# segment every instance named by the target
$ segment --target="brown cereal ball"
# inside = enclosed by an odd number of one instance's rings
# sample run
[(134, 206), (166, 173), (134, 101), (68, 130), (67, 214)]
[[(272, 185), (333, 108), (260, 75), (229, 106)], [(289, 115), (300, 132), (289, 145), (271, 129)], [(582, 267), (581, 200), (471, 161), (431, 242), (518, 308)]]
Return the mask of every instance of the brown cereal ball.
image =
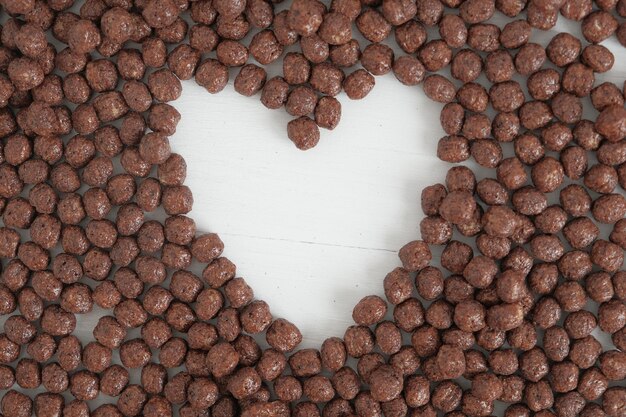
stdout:
[[(596, 302), (600, 303), (611, 300), (615, 294), (615, 292), (611, 280), (611, 276), (605, 272), (594, 272), (596, 273), (588, 274), (585, 278), (585, 289), (589, 297)], [(619, 273), (615, 276), (620, 277)]]
[(151, 318), (141, 327), (141, 336), (148, 346), (158, 349), (171, 338), (172, 332), (170, 327), (163, 319), (157, 318)]
[(424, 79), (425, 73), (424, 67), (418, 59), (410, 56), (401, 56), (394, 61), (393, 66), (393, 71), (395, 76), (402, 84), (410, 86), (419, 84)]
[(370, 377), (370, 384), (371, 394), (374, 400), (384, 402), (392, 400), (402, 393), (403, 383), (402, 377), (396, 369), (389, 365), (382, 365), (373, 371)]
[(384, 359), (381, 354), (375, 353), (369, 353), (364, 355), (358, 360), (357, 367), (358, 374), (365, 383), (370, 383), (371, 381), (370, 377), (373, 371), (378, 367), (384, 363)]
[(610, 235), (609, 238), (613, 243), (617, 244), (622, 248), (626, 247), (626, 221), (623, 219), (615, 223), (613, 230)]
[(583, 35), (588, 42), (592, 43), (599, 43), (611, 36), (618, 28), (618, 22), (611, 14), (605, 11), (600, 10), (591, 13), (584, 18), (581, 26)]
[(611, 224), (616, 222), (623, 217), (626, 212), (626, 200), (619, 194), (606, 194), (595, 200), (592, 207), (592, 212), (595, 219), (601, 223), (607, 223)]
[(293, 3), (289, 9), (286, 18), (287, 23), (289, 27), (302, 36), (308, 36), (316, 32), (322, 23), (324, 14), (326, 10), (325, 6), (320, 2), (313, 0), (300, 0)]
[(425, 42), (427, 38), (426, 30), (422, 24), (414, 20), (410, 20), (405, 23), (395, 28), (395, 38), (396, 42), (405, 53), (415, 53)]
[(394, 54), (392, 49), (385, 45), (381, 44), (369, 44), (363, 51), (361, 58), (361, 63), (367, 71), (374, 75), (383, 75), (391, 71), (394, 59)]
[(374, 348), (374, 344), (373, 335), (367, 327), (357, 326), (351, 326), (346, 331), (344, 335), (345, 346), (347, 354), (353, 357), (358, 358), (371, 352)]
[(554, 191), (563, 183), (564, 171), (560, 162), (553, 158), (549, 157), (544, 157), (533, 166), (531, 172), (531, 177), (535, 185), (539, 191), (546, 193)]
[(437, 154), (438, 158), (446, 162), (457, 163), (467, 160), (470, 155), (470, 149), (468, 140), (464, 136), (452, 135), (450, 136), (445, 136), (439, 140), (437, 148)]
[(562, 151), (560, 159), (564, 169), (565, 175), (572, 179), (580, 179), (584, 174), (588, 165), (588, 161), (586, 152), (583, 148), (576, 146), (570, 146)]
[(488, 168), (496, 168), (502, 159), (502, 149), (496, 141), (488, 139), (473, 140), (470, 146), (470, 152), (475, 161), (481, 166)]
[(399, 257), (405, 269), (412, 272), (420, 270), (427, 266), (432, 258), (432, 256), (427, 244), (421, 241), (412, 241), (399, 250)]
[(351, 20), (343, 14), (338, 12), (330, 12), (325, 15), (317, 33), (324, 41), (331, 45), (342, 45), (348, 42), (352, 38), (351, 27)]
[(128, 385), (121, 393), (117, 402), (117, 406), (124, 415), (139, 415), (147, 400), (147, 396), (143, 388), (137, 385)]
[(541, 100), (543, 101), (548, 100), (561, 90), (560, 80), (560, 75), (556, 70), (550, 69), (544, 69), (536, 72), (529, 76), (527, 80), (527, 85), (530, 95), (536, 100)]
[(291, 84), (302, 84), (307, 82), (310, 76), (311, 67), (309, 61), (300, 53), (291, 52), (286, 54), (283, 60), (283, 74), (284, 80)]
[(619, 246), (607, 241), (601, 240), (597, 240), (593, 245), (591, 252), (591, 261), (603, 270), (607, 272), (615, 272), (623, 265), (623, 252)]
[(367, 96), (374, 86), (376, 82), (372, 74), (363, 69), (359, 69), (351, 73), (344, 79), (342, 87), (350, 99), (355, 100), (359, 100)]
[(318, 125), (313, 120), (306, 116), (302, 116), (289, 122), (287, 126), (288, 137), (296, 146), (299, 150), (307, 150), (317, 145), (320, 137)]
[(570, 124), (580, 122), (582, 115), (582, 104), (579, 98), (572, 94), (564, 92), (559, 92), (554, 97), (551, 105), (551, 109), (555, 117), (565, 123)]
[(434, 72), (443, 68), (449, 64), (452, 59), (452, 51), (448, 45), (442, 40), (435, 40), (427, 43), (418, 51), (418, 57), (428, 71)]
[(626, 110), (621, 106), (612, 105), (605, 108), (600, 114), (596, 120), (595, 124), (595, 128), (599, 134), (603, 135), (608, 141), (613, 142), (619, 141), (626, 136)]
[(352, 316), (354, 321), (359, 325), (368, 326), (378, 323), (385, 315), (387, 311), (387, 307), (385, 301), (381, 298), (377, 296), (367, 296), (359, 301), (353, 310)]
[[(432, 100), (442, 103), (450, 103), (454, 100), (456, 92), (454, 84), (444, 77), (437, 74), (433, 74), (425, 78), (423, 86), (426, 96)], [(420, 82), (425, 77), (421, 76)]]
[(522, 324), (524, 315), (523, 308), (519, 302), (515, 302), (513, 303), (505, 303), (493, 306), (488, 309), (486, 318), (488, 326), (494, 330), (505, 331), (511, 330)]
[(198, 66), (195, 79), (197, 83), (206, 89), (210, 93), (214, 94), (224, 89), (228, 81), (228, 68), (224, 65), (216, 60), (212, 59), (207, 59)]
[(348, 17), (350, 21), (354, 21), (360, 12), (361, 7), (360, 3), (353, 0), (336, 0), (332, 1), (331, 0), (330, 9), (331, 12), (338, 12), (343, 14)]
[(295, 325), (284, 319), (276, 319), (267, 330), (266, 337), (268, 344), (277, 350), (283, 352), (288, 352), (294, 349), (302, 340), (302, 335)]
[(288, 96), (289, 84), (285, 80), (280, 77), (274, 77), (266, 82), (263, 88), (261, 96), (261, 101), (266, 108), (273, 109), (279, 109), (286, 101)]
[(290, 402), (299, 400), (302, 395), (302, 385), (299, 380), (292, 376), (281, 376), (274, 381), (274, 388), (276, 395), (280, 401)]
[(499, 398), (503, 392), (503, 385), (499, 377), (490, 373), (479, 373), (472, 379), (471, 392), (473, 396), (481, 400), (488, 401), (493, 401)]
[(445, 132), (449, 135), (458, 135), (461, 131), (462, 127), (464, 123), (465, 111), (461, 105), (457, 103), (447, 103), (443, 108), (440, 114), (440, 122), (441, 126)]
[(452, 77), (465, 83), (473, 81), (479, 76), (483, 68), (482, 58), (478, 54), (471, 50), (467, 49), (464, 49), (455, 54), (455, 55), (451, 62), (451, 73)]
[(0, 408), (3, 414), (8, 417), (26, 417), (31, 415), (32, 411), (32, 400), (27, 396), (14, 390), (11, 390), (5, 393), (0, 403)]
[(300, 43), (302, 52), (307, 59), (314, 64), (318, 64), (324, 62), (328, 58), (330, 51), (330, 46), (324, 41), (316, 34), (314, 34), (302, 38)]
[(346, 347), (341, 339), (334, 337), (325, 340), (322, 344), (320, 351), (320, 355), (323, 367), (332, 371), (336, 372), (343, 367), (346, 361)]
[(576, 37), (568, 33), (560, 33), (552, 38), (546, 49), (548, 59), (559, 67), (564, 67), (576, 61), (581, 52), (582, 47), (580, 40)]
[(547, 56), (545, 51), (541, 45), (534, 43), (527, 43), (520, 48), (515, 57), (514, 62), (516, 70), (522, 75), (527, 76), (540, 69), (545, 61)]
[(597, 86), (591, 90), (591, 98), (593, 106), (596, 110), (601, 111), (606, 107), (610, 105), (624, 105), (624, 98), (621, 90), (614, 84), (610, 82), (606, 82)]
[(442, 39), (452, 48), (462, 48), (466, 41), (468, 32), (462, 18), (456, 15), (448, 14), (442, 17), (439, 23), (439, 33)]
[(602, 397), (602, 409), (608, 416), (613, 417), (619, 416), (623, 408), (625, 403), (624, 396), (626, 394), (626, 390), (622, 387), (616, 386), (618, 387), (612, 387), (606, 390)]
[(242, 67), (234, 82), (235, 90), (239, 93), (245, 96), (252, 96), (262, 89), (266, 79), (266, 75), (265, 70), (253, 64), (249, 64)]
[(626, 323), (625, 311), (624, 304), (618, 300), (611, 300), (601, 304), (598, 310), (598, 322), (600, 329), (607, 333), (612, 334), (623, 328)]
[(323, 96), (318, 101), (314, 111), (316, 124), (320, 127), (331, 130), (337, 126), (341, 118), (341, 104), (336, 98), (328, 96)]
[(524, 20), (516, 20), (505, 25), (501, 31), (500, 42), (506, 49), (517, 49), (529, 42), (532, 27)]
[(101, 21), (101, 25), (103, 33), (107, 38), (116, 43), (123, 43), (132, 37), (133, 28), (133, 18), (127, 11), (120, 7), (115, 7), (108, 10), (102, 15)]
[(311, 75), (309, 81), (310, 85), (317, 91), (323, 94), (331, 96), (336, 96), (341, 90), (341, 85), (344, 78), (344, 74), (342, 70), (329, 63), (320, 63), (312, 67)]
[(304, 116), (313, 112), (317, 103), (318, 96), (312, 88), (305, 86), (298, 86), (290, 92), (285, 105), (287, 112), (293, 116)]
[(142, 12), (142, 16), (150, 27), (158, 29), (166, 27), (174, 23), (178, 16), (179, 11), (174, 1), (170, 0), (151, 0), (146, 3)]
[(360, 58), (361, 54), (360, 46), (356, 40), (352, 39), (346, 43), (342, 45), (336, 45), (331, 47), (329, 54), (331, 62), (338, 67), (351, 67), (357, 64)]
[(283, 47), (276, 38), (275, 34), (270, 30), (265, 30), (256, 34), (253, 38), (249, 46), (250, 53), (260, 64), (265, 65), (269, 64), (279, 58), (283, 51)]
[(564, 91), (574, 94), (579, 97), (583, 97), (587, 95), (591, 92), (595, 80), (592, 69), (580, 63), (575, 63), (570, 65), (569, 65), (563, 74), (561, 83)]
[(17, 384), (22, 388), (29, 389), (33, 389), (38, 387), (41, 383), (41, 375), (39, 365), (36, 361), (26, 358), (22, 358), (17, 364), (15, 368), (15, 379)]
[[(261, 384), (261, 380), (257, 372), (252, 368), (246, 367), (248, 368), (242, 368), (235, 372), (229, 380), (227, 388), (230, 393), (237, 399), (242, 399), (252, 395), (259, 390)], [(217, 396), (217, 387), (215, 387), (215, 393)]]
[(554, 296), (563, 310), (563, 311), (570, 312), (578, 311), (584, 308), (587, 300), (584, 288), (577, 282), (572, 281), (568, 281), (557, 286), (554, 292)]
[(442, 381), (433, 389), (431, 396), (431, 404), (437, 409), (449, 413), (458, 407), (461, 403), (463, 393), (461, 387), (451, 381)]
[(583, 49), (582, 56), (582, 62), (586, 65), (590, 67), (596, 72), (603, 73), (611, 69), (615, 61), (614, 55), (605, 47), (601, 45), (589, 45)]
[(598, 164), (591, 167), (584, 175), (584, 182), (586, 186), (592, 190), (602, 194), (608, 194), (612, 192), (617, 185), (618, 179), (616, 170), (610, 166), (602, 164)]
[(524, 102), (524, 95), (519, 84), (514, 81), (506, 81), (501, 83), (495, 84), (489, 89), (489, 98), (494, 109), (501, 112), (511, 112), (521, 107)]

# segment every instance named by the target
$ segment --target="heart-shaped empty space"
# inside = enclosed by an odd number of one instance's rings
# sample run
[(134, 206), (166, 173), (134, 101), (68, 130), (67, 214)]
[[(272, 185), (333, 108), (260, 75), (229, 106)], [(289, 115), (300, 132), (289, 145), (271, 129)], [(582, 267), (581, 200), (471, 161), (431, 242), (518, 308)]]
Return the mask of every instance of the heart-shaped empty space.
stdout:
[(448, 166), (436, 158), (437, 139), (444, 134), (439, 125), (440, 105), (430, 101), (419, 87), (407, 88), (390, 75), (377, 78), (377, 86), (365, 100), (354, 102), (341, 95), (343, 119), (334, 132), (323, 131), (319, 146), (306, 152), (299, 151), (286, 137), (286, 125), (290, 118), (287, 112), (266, 110), (257, 99), (239, 96), (230, 85), (217, 96), (212, 96), (192, 81), (185, 83), (183, 96), (174, 104), (182, 115), (176, 134), (171, 139), (172, 150), (185, 156), (188, 167), (186, 183), (194, 193), (194, 208), (191, 213), (200, 231), (218, 232), (226, 245), (225, 254), (238, 266), (238, 275), (244, 277), (255, 291), (255, 296), (268, 302), (275, 316), (288, 318), (299, 326), (303, 333), (305, 346), (317, 346), (328, 336), (341, 335), (350, 324), (352, 307), (363, 296), (382, 292), (382, 281), (387, 272), (399, 265), (396, 253), (406, 242), (419, 238), (420, 191), (424, 186), (442, 181)]

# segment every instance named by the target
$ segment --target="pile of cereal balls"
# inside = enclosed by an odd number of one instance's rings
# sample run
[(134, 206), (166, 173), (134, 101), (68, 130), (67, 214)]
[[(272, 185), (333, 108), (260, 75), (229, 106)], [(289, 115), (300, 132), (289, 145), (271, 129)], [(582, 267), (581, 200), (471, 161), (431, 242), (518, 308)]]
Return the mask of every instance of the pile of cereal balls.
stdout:
[[(626, 0), (332, 0), (330, 5), (314, 0), (275, 4), (265, 0), (89, 0), (1, 0), (0, 73), (0, 213), (0, 311), (4, 328), (0, 336), (0, 412), (3, 417), (169, 417), (405, 417), (553, 417), (626, 417), (626, 272), (622, 270), (626, 245), (626, 116), (624, 88), (610, 82), (596, 83), (596, 76), (612, 69), (615, 56), (600, 43), (613, 35), (626, 46)], [(375, 85), (375, 76), (391, 73), (408, 87), (421, 84), (427, 97), (442, 104), (441, 125), (446, 134), (437, 145), (438, 158), (454, 165), (470, 159), (488, 175), (479, 179), (466, 165), (451, 166), (444, 182), (422, 190), (421, 238), (399, 249), (401, 265), (383, 279), (384, 296), (365, 296), (352, 311), (355, 324), (317, 349), (297, 349), (303, 336), (291, 321), (273, 318), (267, 303), (254, 298), (253, 291), (223, 254), (223, 243), (215, 233), (199, 234), (189, 214), (193, 204), (183, 157), (171, 151), (168, 137), (174, 134), (181, 114), (168, 103), (181, 96), (183, 80), (193, 79), (212, 94), (225, 89), (232, 71), (235, 90), (246, 97), (258, 94), (264, 107), (284, 109), (295, 118), (287, 125), (288, 136), (300, 150), (318, 144), (320, 128), (333, 129), (341, 118), (340, 91), (350, 99), (363, 99)], [(545, 46), (531, 42), (532, 31), (552, 29), (560, 15), (580, 23), (581, 37), (559, 32)], [(102, 310), (90, 341), (75, 337), (78, 315), (93, 312)], [(269, 79), (264, 65), (282, 61), (282, 74)], [(488, 22), (497, 12), (510, 18), (503, 27)]]

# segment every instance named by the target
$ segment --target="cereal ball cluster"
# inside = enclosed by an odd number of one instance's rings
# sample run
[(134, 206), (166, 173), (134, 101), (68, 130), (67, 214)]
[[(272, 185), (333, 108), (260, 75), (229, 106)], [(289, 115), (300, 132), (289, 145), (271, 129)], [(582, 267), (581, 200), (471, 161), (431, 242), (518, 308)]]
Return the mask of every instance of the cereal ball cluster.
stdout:
[[(329, 4), (311, 0), (193, 0), (2, 0), (3, 17), (0, 38), (0, 299), (0, 416), (131, 417), (338, 417), (343, 416), (488, 417), (503, 403), (505, 417), (625, 417), (626, 407), (626, 272), (622, 269), (626, 247), (626, 89), (602, 78), (615, 64), (615, 56), (601, 43), (613, 35), (626, 47), (625, 0), (332, 0)], [(362, 298), (352, 310), (353, 323), (341, 337), (330, 337), (317, 349), (299, 349), (303, 336), (293, 322), (274, 316), (223, 253), (224, 245), (218, 234), (198, 231), (192, 218), (193, 194), (185, 184), (187, 163), (169, 144), (182, 117), (171, 102), (181, 97), (184, 81), (192, 80), (214, 95), (231, 83), (239, 95), (256, 97), (269, 109), (284, 108), (291, 117), (286, 134), (299, 150), (311, 149), (320, 142), (320, 128), (332, 130), (340, 123), (342, 91), (350, 100), (364, 99), (375, 86), (375, 77), (392, 73), (401, 84), (420, 87), (440, 110), (443, 135), (437, 146), (437, 158), (451, 165), (443, 182), (422, 189), (420, 235), (399, 250), (399, 265), (383, 278), (381, 293)], [(580, 22), (581, 37), (561, 32), (542, 44), (532, 35), (553, 28), (559, 17)], [(91, 338), (82, 341), (74, 334), (84, 315), (97, 315)], [(461, 163), (471, 158), (484, 169), (480, 177)], [(496, 12), (509, 18), (501, 27), (492, 22)]]

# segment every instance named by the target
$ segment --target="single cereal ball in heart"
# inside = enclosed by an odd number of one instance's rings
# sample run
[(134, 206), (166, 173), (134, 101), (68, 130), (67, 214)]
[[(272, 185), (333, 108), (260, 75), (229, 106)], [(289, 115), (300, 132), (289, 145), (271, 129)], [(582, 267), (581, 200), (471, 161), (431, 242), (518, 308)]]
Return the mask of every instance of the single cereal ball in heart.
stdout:
[(387, 306), (385, 301), (380, 297), (373, 295), (371, 296), (367, 296), (360, 300), (354, 308), (352, 313), (352, 317), (355, 322), (360, 325), (369, 326), (379, 322), (383, 319), (387, 311)]
[(399, 257), (405, 269), (410, 272), (418, 271), (426, 267), (430, 262), (432, 258), (431, 252), (427, 244), (422, 241), (412, 241), (401, 248), (399, 252)]
[(448, 221), (456, 225), (468, 223), (473, 217), (476, 206), (476, 202), (473, 197), (472, 194), (466, 191), (452, 191), (444, 197), (439, 208), (439, 215)]
[(396, 398), (401, 394), (403, 387), (403, 378), (399, 371), (394, 367), (390, 365), (381, 365), (372, 372), (370, 376), (370, 388), (372, 397), (377, 401), (384, 402), (390, 401)]

